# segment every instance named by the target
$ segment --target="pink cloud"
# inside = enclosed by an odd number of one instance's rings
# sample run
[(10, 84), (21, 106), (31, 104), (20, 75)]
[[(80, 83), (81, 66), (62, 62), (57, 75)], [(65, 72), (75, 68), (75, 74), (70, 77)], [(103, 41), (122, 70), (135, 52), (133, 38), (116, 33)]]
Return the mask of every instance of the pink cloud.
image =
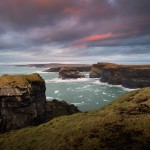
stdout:
[(137, 31), (133, 31), (135, 32), (123, 33), (111, 33), (111, 32), (104, 34), (96, 34), (85, 37), (80, 39), (79, 41), (82, 42), (87, 42), (100, 41), (109, 39), (122, 38), (127, 37), (133, 35), (137, 33)]

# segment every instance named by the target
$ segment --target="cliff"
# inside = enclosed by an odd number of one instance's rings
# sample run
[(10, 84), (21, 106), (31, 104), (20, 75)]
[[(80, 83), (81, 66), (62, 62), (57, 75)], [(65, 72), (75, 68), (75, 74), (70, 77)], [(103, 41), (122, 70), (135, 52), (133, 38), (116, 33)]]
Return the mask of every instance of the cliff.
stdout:
[(74, 79), (78, 78), (82, 78), (85, 76), (73, 67), (64, 67), (60, 69), (62, 70), (59, 71), (59, 78), (65, 79), (69, 79), (73, 78)]
[(45, 83), (43, 79), (37, 74), (33, 74), (31, 75), (4, 75), (0, 77), (0, 111), (1, 109), (0, 118), (0, 132), (3, 132), (8, 131), (14, 129), (25, 127), (31, 125), (35, 125), (40, 123), (44, 118), (43, 119), (46, 108), (45, 87)]
[(27, 128), (1, 135), (0, 136), (0, 150), (6, 150), (4, 149), (11, 150), (22, 149), (26, 150), (30, 149), (34, 150), (39, 149), (51, 149), (49, 150), (57, 149), (61, 149), (63, 150), (70, 149), (74, 150), (79, 149), (87, 149), (92, 150), (96, 149), (125, 150), (136, 150), (134, 149), (142, 150), (146, 150), (150, 149), (149, 140), (150, 142), (150, 88), (145, 88), (135, 91), (129, 92), (118, 98), (110, 104), (99, 110), (88, 112), (75, 114), (70, 116), (65, 116), (56, 118), (47, 123), (41, 125), (37, 127)]
[[(37, 125), (53, 118), (53, 115), (55, 111), (59, 112), (55, 106), (57, 102), (48, 102), (52, 105), (48, 105), (46, 101), (45, 92), (45, 83), (43, 79), (39, 75), (35, 73), (36, 74), (26, 75), (4, 75), (0, 77), (0, 133), (1, 133), (15, 129), (17, 129), (33, 125)], [(60, 107), (64, 110), (64, 112), (61, 115), (68, 115), (65, 113), (66, 107), (67, 106), (62, 105), (60, 101), (60, 103), (56, 105)], [(68, 105), (69, 108), (72, 108), (73, 107)], [(80, 111), (75, 111), (78, 112)]]
[(101, 83), (102, 82), (106, 82), (110, 84), (117, 85), (122, 85), (125, 87), (132, 88), (136, 88), (149, 87), (150, 85), (150, 65), (120, 65), (109, 63), (98, 63), (93, 65), (90, 74), (90, 78), (100, 78)]

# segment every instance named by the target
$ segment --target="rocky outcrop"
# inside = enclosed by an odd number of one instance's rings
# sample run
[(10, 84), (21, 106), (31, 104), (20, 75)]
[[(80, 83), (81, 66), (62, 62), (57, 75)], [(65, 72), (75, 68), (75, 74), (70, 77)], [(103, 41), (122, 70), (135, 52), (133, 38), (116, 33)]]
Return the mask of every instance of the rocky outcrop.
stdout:
[(59, 72), (59, 78), (65, 79), (69, 79), (73, 78), (74, 79), (78, 78), (82, 78), (85, 76), (83, 74), (78, 71), (74, 68), (70, 67), (65, 67), (61, 68), (61, 70)]
[[(90, 72), (91, 70), (91, 66), (80, 66), (76, 67), (70, 67), (80, 72)], [(62, 68), (64, 67), (53, 67), (55, 68), (50, 68), (46, 70), (42, 71), (45, 72), (59, 72), (61, 69)]]
[(106, 82), (109, 84), (117, 85), (121, 85), (125, 87), (132, 88), (136, 88), (149, 87), (150, 85), (150, 65), (143, 65), (145, 66), (139, 65), (120, 65), (109, 63), (99, 63), (93, 65), (90, 74), (90, 78), (100, 78), (101, 83), (102, 82)]
[[(53, 118), (53, 114), (55, 114), (51, 112), (58, 112), (57, 107), (50, 107), (52, 106), (56, 106), (56, 101), (52, 101), (50, 106), (47, 104), (45, 94), (45, 83), (43, 79), (37, 74), (32, 74), (30, 75), (4, 75), (0, 77), (0, 133), (2, 133), (11, 130), (33, 125), (37, 125)], [(70, 105), (64, 107), (64, 103), (58, 101), (57, 105), (59, 109), (59, 105), (64, 111), (62, 115), (68, 115), (69, 113), (69, 112), (65, 112), (66, 109), (73, 109), (73, 111), (70, 110), (71, 115), (74, 111), (75, 113), (75, 108), (73, 108), (73, 106), (68, 106)]]
[(80, 112), (77, 107), (72, 104), (69, 104), (64, 101), (59, 101), (55, 99), (51, 101), (47, 101), (49, 107), (49, 111), (51, 119), (52, 119), (56, 117), (66, 115), (72, 115), (72, 114)]
[(3, 132), (8, 131), (14, 129), (25, 127), (31, 125), (36, 125), (44, 121), (46, 116), (46, 106), (45, 87), (45, 83), (43, 79), (37, 74), (33, 74), (31, 75), (4, 75), (0, 77), (0, 132)]

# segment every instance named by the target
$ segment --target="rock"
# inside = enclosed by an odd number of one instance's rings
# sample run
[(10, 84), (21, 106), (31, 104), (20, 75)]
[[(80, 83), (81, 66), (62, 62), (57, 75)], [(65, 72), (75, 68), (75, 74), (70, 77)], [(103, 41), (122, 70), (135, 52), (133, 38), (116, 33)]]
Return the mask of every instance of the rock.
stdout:
[(72, 105), (70, 105), (64, 101), (59, 101), (55, 99), (51, 101), (47, 101), (47, 102), (49, 106), (49, 110), (51, 118), (52, 119), (59, 116), (68, 115), (72, 115), (72, 114), (80, 112), (77, 107), (71, 104)]
[(121, 85), (125, 87), (131, 88), (135, 88), (148, 87), (150, 86), (150, 65), (120, 65), (109, 63), (98, 63), (93, 65), (90, 74), (90, 78), (100, 78), (101, 83), (102, 82), (106, 82), (109, 84), (117, 85)]
[[(73, 68), (80, 72), (90, 72), (91, 70), (91, 66), (80, 66), (74, 67), (74, 66), (70, 68)], [(59, 72), (61, 69), (62, 68), (64, 67), (54, 67), (55, 68), (50, 68), (46, 70), (42, 71), (45, 72)], [(68, 67), (66, 66), (68, 65), (64, 66), (65, 67)]]
[(54, 68), (50, 68), (43, 71), (44, 72), (59, 72), (61, 69), (61, 67), (56, 67)]
[(119, 69), (121, 70), (122, 81), (122, 85), (125, 87), (132, 88), (137, 88), (150, 87), (150, 66), (146, 68), (123, 68)]
[(4, 75), (0, 77), (0, 132), (5, 132), (14, 129), (16, 129), (24, 127), (31, 125), (36, 125), (44, 121), (46, 113), (46, 106), (45, 87), (45, 83), (43, 79), (37, 74), (33, 74), (31, 75)]
[(68, 67), (64, 67), (60, 69), (62, 70), (59, 71), (59, 78), (65, 79), (69, 79), (68, 78), (70, 79), (73, 78), (77, 79), (75, 78), (82, 78), (85, 76), (83, 74), (78, 71), (74, 68)]

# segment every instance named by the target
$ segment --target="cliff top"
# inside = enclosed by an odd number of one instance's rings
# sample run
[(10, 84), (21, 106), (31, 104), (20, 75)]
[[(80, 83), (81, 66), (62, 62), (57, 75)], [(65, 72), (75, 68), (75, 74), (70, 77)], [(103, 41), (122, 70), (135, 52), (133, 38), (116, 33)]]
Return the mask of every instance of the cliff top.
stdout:
[[(65, 116), (56, 118), (49, 122), (41, 125), (37, 127), (27, 128), (16, 131), (11, 132), (0, 136), (0, 146), (1, 150), (6, 149), (22, 149), (20, 148), (29, 149), (54, 149), (109, 149), (149, 149), (150, 129), (150, 88), (145, 88), (135, 91), (129, 92), (120, 97), (108, 105), (99, 110), (95, 111), (80, 113), (73, 115), (69, 116)], [(18, 142), (23, 138), (24, 139), (22, 142)]]
[(12, 87), (17, 86), (25, 86), (29, 84), (43, 83), (44, 81), (40, 75), (36, 73), (28, 75), (7, 75), (7, 74), (0, 76), (0, 87), (7, 86), (14, 86)]
[(95, 66), (99, 65), (97, 66), (105, 68), (107, 69), (112, 68), (126, 68), (129, 69), (127, 68), (132, 69), (150, 69), (150, 65), (123, 65), (111, 63), (103, 62), (102, 63), (100, 62), (96, 64), (93, 65)]

